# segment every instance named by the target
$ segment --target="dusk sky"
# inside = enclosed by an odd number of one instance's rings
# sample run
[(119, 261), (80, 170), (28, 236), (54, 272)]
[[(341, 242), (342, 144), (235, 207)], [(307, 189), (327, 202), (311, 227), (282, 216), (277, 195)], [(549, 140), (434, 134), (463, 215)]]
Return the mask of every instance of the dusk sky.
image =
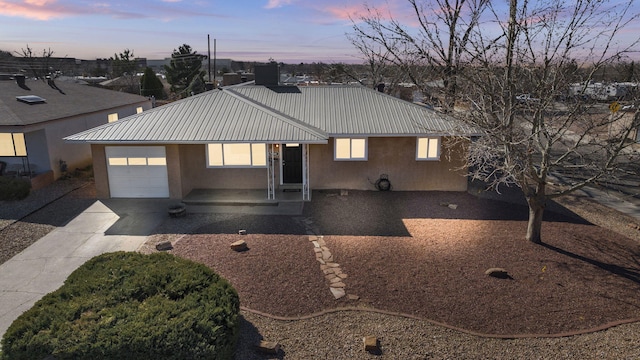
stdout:
[[(135, 56), (156, 59), (170, 57), (172, 51), (185, 43), (201, 54), (207, 53), (207, 34), (211, 36), (211, 50), (213, 54), (213, 39), (217, 39), (217, 57), (248, 61), (266, 61), (271, 58), (279, 62), (295, 63), (320, 61), (328, 63), (343, 62), (360, 62), (358, 53), (344, 35), (351, 31), (352, 23), (350, 17), (357, 18), (365, 3), (390, 10), (397, 19), (411, 11), (406, 0), (172, 0), (154, 0), (150, 1), (130, 0), (87, 1), (83, 0), (0, 0), (0, 49), (13, 53), (29, 46), (39, 55), (45, 49), (52, 49), (54, 56), (84, 59), (107, 58), (126, 49), (132, 50)], [(635, 25), (635, 36), (640, 29)], [(507, 0), (496, 0), (503, 4)]]
[(133, 50), (135, 56), (156, 59), (170, 57), (172, 50), (185, 43), (204, 55), (207, 51), (207, 34), (211, 36), (211, 50), (213, 54), (213, 38), (217, 40), (217, 58), (231, 58), (235, 60), (266, 61), (272, 58), (280, 62), (357, 62), (357, 53), (344, 35), (352, 29), (348, 14), (354, 14), (365, 0), (234, 0), (195, 0), (155, 0), (151, 1), (129, 0), (88, 1), (80, 0), (0, 0), (0, 50), (15, 52), (29, 45), (39, 55), (44, 48), (54, 50), (54, 56), (90, 59), (109, 57), (128, 48)]

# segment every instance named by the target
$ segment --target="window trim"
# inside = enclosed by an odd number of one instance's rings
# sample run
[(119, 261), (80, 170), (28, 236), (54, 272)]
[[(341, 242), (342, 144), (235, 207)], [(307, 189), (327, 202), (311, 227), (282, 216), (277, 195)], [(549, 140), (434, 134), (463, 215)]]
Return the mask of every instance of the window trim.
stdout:
[[(266, 143), (253, 143), (244, 142), (240, 143), (210, 143), (206, 144), (206, 167), (209, 168), (268, 168), (268, 161), (267, 157), (268, 153)], [(250, 164), (230, 165), (225, 165), (225, 145), (249, 145), (249, 156)], [(264, 164), (258, 165), (254, 165), (256, 161), (256, 155), (261, 159), (262, 157), (258, 154), (254, 154), (254, 147), (258, 145), (263, 146), (264, 150)], [(211, 159), (212, 151), (219, 151), (217, 150), (212, 150), (212, 146), (219, 147), (220, 153), (215, 156), (220, 155), (221, 160), (221, 164), (219, 165), (212, 164)]]
[[(442, 137), (438, 136), (423, 136), (416, 138), (416, 154), (415, 161), (440, 161)], [(437, 141), (437, 147), (435, 156), (429, 156), (429, 150), (431, 146), (431, 141)], [(425, 148), (426, 152), (424, 158), (421, 154), (421, 148), (420, 141), (422, 140), (426, 140)]]
[[(334, 146), (333, 153), (334, 161), (368, 161), (368, 137), (335, 137), (334, 140)], [(349, 140), (349, 158), (338, 157), (338, 146), (339, 140)], [(353, 157), (353, 144), (354, 140), (364, 140), (364, 150), (363, 148), (364, 156), (362, 157)]]

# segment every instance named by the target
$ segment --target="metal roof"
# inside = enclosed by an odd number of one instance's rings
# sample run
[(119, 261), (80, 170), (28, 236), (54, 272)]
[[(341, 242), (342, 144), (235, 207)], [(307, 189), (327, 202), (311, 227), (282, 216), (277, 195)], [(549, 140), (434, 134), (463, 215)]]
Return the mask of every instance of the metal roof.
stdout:
[(307, 87), (242, 85), (206, 92), (67, 137), (67, 141), (102, 143), (198, 143), (221, 142), (271, 142), (326, 143), (330, 136), (398, 136), (472, 134), (477, 133), (457, 119), (361, 86), (315, 86)]
[(199, 143), (222, 142), (289, 142), (326, 143), (328, 138), (327, 134), (278, 112), (260, 105), (235, 93), (218, 90), (213, 90), (172, 103), (67, 137), (66, 141), (74, 141), (100, 143), (122, 142), (135, 143)]
[(455, 133), (472, 134), (478, 133), (451, 116), (357, 85), (338, 85), (291, 87), (285, 86), (271, 87), (253, 86), (237, 86), (227, 90), (238, 93), (310, 125), (324, 130), (332, 136), (347, 135), (383, 136), (404, 135), (451, 135)]
[[(72, 117), (84, 114), (113, 109), (123, 106), (143, 103), (150, 100), (142, 96), (92, 87), (71, 82), (55, 81), (54, 86), (49, 85), (46, 81), (26, 79), (25, 88), (20, 87), (15, 80), (0, 80), (0, 126), (21, 126), (37, 124), (44, 122)], [(17, 101), (17, 97), (28, 96), (32, 95), (44, 98), (46, 102), (31, 105), (23, 102)]]

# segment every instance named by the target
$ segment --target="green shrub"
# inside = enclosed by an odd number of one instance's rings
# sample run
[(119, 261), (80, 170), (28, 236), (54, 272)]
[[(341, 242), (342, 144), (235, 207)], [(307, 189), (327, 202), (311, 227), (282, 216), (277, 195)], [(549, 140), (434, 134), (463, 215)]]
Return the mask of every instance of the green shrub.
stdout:
[(2, 340), (2, 359), (42, 359), (52, 354), (57, 360), (68, 359), (227, 359), (232, 357), (237, 336), (239, 304), (238, 295), (231, 285), (204, 265), (163, 253), (148, 255), (118, 252), (101, 255), (91, 259), (71, 274), (61, 288), (47, 295), (12, 323)]
[(0, 176), (0, 200), (18, 200), (26, 198), (29, 195), (31, 186), (30, 182), (24, 179), (8, 177)]

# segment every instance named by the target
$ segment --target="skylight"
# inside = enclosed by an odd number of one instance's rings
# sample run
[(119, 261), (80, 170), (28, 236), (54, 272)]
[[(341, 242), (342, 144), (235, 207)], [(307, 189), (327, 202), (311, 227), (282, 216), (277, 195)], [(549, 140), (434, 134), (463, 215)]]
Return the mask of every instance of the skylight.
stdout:
[(17, 101), (23, 102), (28, 104), (30, 105), (44, 103), (46, 102), (46, 99), (40, 97), (35, 95), (27, 95), (25, 96), (16, 96)]

